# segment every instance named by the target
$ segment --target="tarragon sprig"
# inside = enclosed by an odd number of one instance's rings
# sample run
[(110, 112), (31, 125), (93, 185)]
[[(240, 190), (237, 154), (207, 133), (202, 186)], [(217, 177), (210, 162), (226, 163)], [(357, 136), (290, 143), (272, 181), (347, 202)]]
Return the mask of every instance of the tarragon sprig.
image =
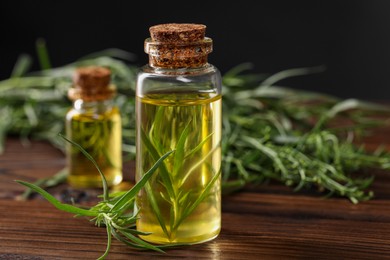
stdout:
[(156, 162), (130, 190), (124, 193), (119, 193), (110, 195), (108, 192), (108, 186), (105, 178), (99, 167), (91, 156), (78, 144), (61, 135), (65, 140), (78, 148), (94, 165), (102, 178), (103, 188), (103, 200), (98, 203), (94, 206), (88, 209), (82, 208), (72, 205), (62, 203), (46, 191), (38, 186), (24, 181), (19, 180), (15, 181), (25, 186), (41, 195), (59, 210), (74, 214), (77, 216), (84, 216), (92, 218), (91, 221), (95, 221), (96, 226), (105, 226), (107, 231), (107, 246), (105, 252), (99, 259), (105, 259), (110, 249), (112, 236), (127, 245), (141, 249), (146, 249), (163, 252), (162, 247), (153, 245), (137, 237), (139, 235), (148, 235), (151, 233), (139, 231), (134, 229), (137, 218), (137, 212), (133, 212), (135, 198), (137, 194), (163, 162), (173, 151), (169, 151), (159, 158)]
[[(247, 184), (254, 184), (270, 179), (279, 181), (289, 186), (295, 186), (295, 190), (313, 187), (326, 194), (346, 197), (355, 203), (373, 198), (373, 192), (367, 189), (373, 180), (372, 176), (351, 175), (357, 171), (366, 168), (390, 169), (390, 154), (384, 151), (370, 152), (355, 144), (353, 137), (371, 127), (386, 124), (386, 121), (381, 121), (366, 115), (382, 113), (390, 114), (390, 107), (353, 99), (342, 100), (331, 96), (318, 93), (299, 90), (295, 90), (277, 85), (279, 81), (288, 77), (296, 76), (320, 71), (321, 67), (288, 70), (281, 72), (264, 79), (257, 85), (240, 76), (243, 71), (237, 69), (225, 79), (224, 113), (223, 118), (224, 129), (223, 134), (223, 189), (225, 193), (240, 189)], [(334, 119), (339, 120), (342, 124), (329, 124)]]

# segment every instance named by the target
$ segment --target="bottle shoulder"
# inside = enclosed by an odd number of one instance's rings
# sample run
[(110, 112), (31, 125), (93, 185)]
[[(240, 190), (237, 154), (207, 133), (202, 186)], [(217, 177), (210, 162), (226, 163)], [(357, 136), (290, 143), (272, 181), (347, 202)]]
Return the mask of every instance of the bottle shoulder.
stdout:
[(188, 77), (194, 77), (201, 76), (209, 74), (220, 74), (218, 68), (211, 64), (208, 63), (203, 66), (194, 68), (173, 68), (175, 69), (165, 68), (153, 67), (148, 64), (147, 64), (140, 68), (139, 75), (140, 75), (144, 74), (152, 76), (171, 77), (175, 77), (179, 75), (181, 76)]
[(67, 114), (66, 115), (66, 119), (69, 120), (77, 118), (88, 118), (91, 120), (99, 120), (110, 119), (114, 117), (120, 117), (120, 112), (119, 108), (115, 105), (99, 104), (91, 104), (85, 105), (87, 104), (80, 105), (74, 104), (74, 106), (68, 110)]
[(137, 96), (141, 97), (146, 94), (152, 94), (194, 93), (213, 93), (217, 95), (221, 93), (222, 82), (220, 73), (218, 69), (209, 63), (208, 66), (199, 68), (181, 69), (157, 69), (147, 65), (142, 68), (137, 77), (137, 90), (136, 88)]

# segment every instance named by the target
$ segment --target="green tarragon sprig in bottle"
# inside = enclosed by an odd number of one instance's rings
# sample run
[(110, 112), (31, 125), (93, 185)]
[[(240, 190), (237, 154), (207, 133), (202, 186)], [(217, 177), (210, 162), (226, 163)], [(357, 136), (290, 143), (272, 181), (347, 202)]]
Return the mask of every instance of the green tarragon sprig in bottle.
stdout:
[(200, 243), (213, 239), (219, 234), (221, 226), (221, 84), (221, 76), (217, 68), (207, 62), (208, 55), (212, 50), (212, 39), (205, 37), (206, 26), (198, 24), (161, 24), (150, 28), (151, 37), (145, 40), (145, 51), (149, 56), (149, 64), (145, 65), (138, 74), (136, 96), (137, 137), (136, 144), (136, 180), (140, 180), (155, 161), (168, 151), (175, 150), (159, 167), (157, 172), (137, 195), (135, 210), (138, 212), (137, 229), (150, 231), (150, 235), (141, 237), (150, 242), (161, 244), (188, 243)]
[[(122, 141), (121, 126), (121, 119), (119, 110), (113, 103), (113, 98), (116, 93), (116, 87), (110, 83), (111, 73), (108, 68), (91, 66), (79, 68), (75, 71), (73, 87), (69, 89), (68, 96), (73, 102), (73, 108), (66, 114), (66, 134), (67, 138), (81, 145), (95, 160), (101, 169), (105, 176), (108, 186), (116, 185), (122, 181), (122, 152), (121, 145)], [(93, 164), (78, 149), (67, 143), (67, 165), (69, 172), (68, 177), (68, 181), (71, 186), (78, 188), (101, 187), (102, 183), (101, 178)]]

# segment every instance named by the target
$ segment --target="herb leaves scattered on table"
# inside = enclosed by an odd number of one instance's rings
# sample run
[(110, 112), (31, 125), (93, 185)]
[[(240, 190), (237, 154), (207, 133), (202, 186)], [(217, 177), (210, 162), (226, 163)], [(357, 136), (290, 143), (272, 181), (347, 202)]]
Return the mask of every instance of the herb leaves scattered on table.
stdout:
[[(295, 69), (284, 71), (264, 79), (261, 83), (250, 87), (250, 81), (257, 75), (241, 76), (240, 72), (246, 67), (239, 67), (224, 76), (225, 91), (223, 120), (224, 124), (223, 139), (223, 184), (226, 190), (238, 189), (249, 183), (259, 183), (271, 178), (290, 186), (294, 186), (296, 190), (313, 187), (330, 195), (346, 196), (354, 203), (372, 198), (373, 193), (366, 190), (373, 180), (372, 176), (366, 177), (352, 177), (351, 174), (364, 168), (373, 167), (384, 169), (390, 169), (390, 157), (388, 153), (378, 150), (371, 154), (353, 143), (354, 136), (360, 132), (364, 132), (366, 128), (383, 125), (383, 121), (369, 117), (370, 113), (388, 113), (390, 108), (376, 104), (351, 99), (343, 100), (317, 93), (294, 90), (276, 85), (281, 80), (287, 77), (303, 75), (320, 71), (322, 67)], [(332, 126), (327, 123), (335, 118), (339, 122)]]
[[(347, 197), (354, 203), (370, 199), (374, 194), (367, 189), (374, 178), (370, 177), (352, 176), (351, 174), (367, 167), (390, 169), (390, 155), (383, 151), (369, 152), (354, 143), (355, 136), (366, 132), (366, 128), (383, 125), (383, 121), (370, 117), (370, 113), (390, 113), (389, 107), (351, 99), (343, 100), (324, 94), (291, 89), (279, 85), (280, 81), (289, 77), (306, 75), (323, 71), (322, 67), (290, 69), (271, 75), (249, 73), (251, 64), (241, 64), (225, 74), (223, 78), (223, 192), (227, 193), (238, 190), (249, 184), (257, 184), (272, 179), (293, 187), (297, 190), (304, 188), (314, 188), (327, 194)], [(133, 59), (132, 54), (116, 49), (111, 49), (89, 55), (73, 63), (57, 68), (49, 69), (50, 62), (46, 61), (47, 55), (40, 55), (41, 64), (45, 64), (44, 70), (27, 74), (32, 59), (23, 54), (17, 62), (10, 78), (0, 82), (0, 153), (4, 148), (4, 140), (7, 135), (18, 135), (23, 142), (28, 142), (28, 138), (47, 140), (57, 147), (63, 148), (63, 141), (56, 136), (63, 131), (64, 116), (70, 104), (65, 94), (71, 83), (71, 76), (75, 67), (90, 65), (108, 66), (112, 71), (114, 84), (118, 87), (118, 95), (115, 101), (121, 110), (123, 126), (123, 150), (130, 158), (134, 158), (135, 150), (134, 142), (135, 130), (134, 88), (137, 68), (124, 62)], [(335, 120), (341, 124), (330, 124)]]

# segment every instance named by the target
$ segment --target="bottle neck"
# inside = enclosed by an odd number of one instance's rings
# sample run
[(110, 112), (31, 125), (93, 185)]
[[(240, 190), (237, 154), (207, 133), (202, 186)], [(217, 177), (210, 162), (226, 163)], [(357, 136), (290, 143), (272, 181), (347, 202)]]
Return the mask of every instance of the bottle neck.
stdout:
[(195, 76), (202, 75), (210, 73), (214, 73), (216, 69), (212, 64), (206, 63), (201, 66), (197, 67), (193, 67), (187, 68), (189, 67), (181, 68), (169, 68), (152, 66), (149, 64), (143, 66), (141, 71), (147, 73), (155, 74), (159, 74), (169, 76)]
[(95, 113), (100, 114), (104, 113), (109, 110), (114, 106), (113, 100), (112, 99), (108, 99), (99, 101), (86, 101), (82, 99), (76, 99), (73, 103), (73, 108), (78, 111), (82, 113)]
[(68, 90), (68, 98), (71, 100), (78, 100), (80, 99), (87, 102), (102, 101), (106, 100), (111, 99), (115, 96), (116, 92), (116, 87), (114, 84), (104, 85), (94, 85), (92, 80), (89, 81), (92, 81), (89, 85), (85, 86), (75, 85)]
[(145, 51), (149, 56), (149, 66), (156, 68), (176, 69), (189, 68), (200, 68), (207, 65), (208, 58), (208, 54), (212, 52), (212, 39), (205, 37), (202, 41), (183, 43), (161, 42), (153, 41), (149, 38), (145, 40)]

